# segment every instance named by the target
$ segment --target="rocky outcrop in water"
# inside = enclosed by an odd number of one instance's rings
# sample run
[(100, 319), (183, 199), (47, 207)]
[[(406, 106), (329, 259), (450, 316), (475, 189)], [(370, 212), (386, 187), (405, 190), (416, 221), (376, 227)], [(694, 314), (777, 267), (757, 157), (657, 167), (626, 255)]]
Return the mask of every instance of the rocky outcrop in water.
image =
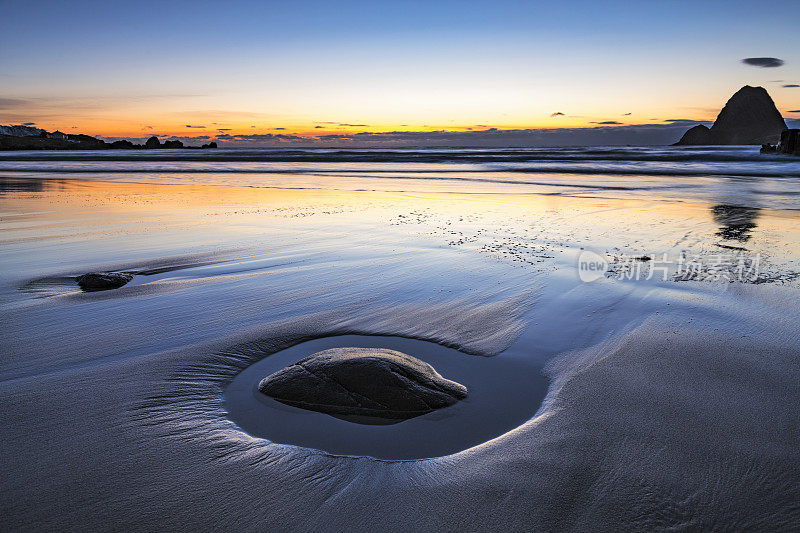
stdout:
[(150, 149), (161, 148), (161, 144), (159, 139), (155, 136), (153, 136), (146, 140), (144, 147)]
[(81, 289), (87, 292), (115, 289), (123, 286), (132, 280), (134, 276), (130, 273), (110, 272), (93, 272), (79, 276), (76, 280)]
[(732, 96), (721, 111), (710, 129), (700, 124), (687, 131), (676, 145), (758, 145), (777, 142), (782, 132), (788, 128), (768, 93), (763, 87), (753, 87), (748, 85), (743, 87)]
[(136, 147), (131, 141), (127, 140), (119, 140), (111, 143), (110, 147), (113, 149), (132, 149)]
[(400, 420), (411, 418), (452, 405), (467, 396), (467, 389), (462, 385), (444, 378), (425, 362), (397, 351), (377, 348), (335, 348), (316, 353), (268, 376), (259, 385), (259, 392), (292, 406), (334, 415), (350, 415)]
[(780, 141), (777, 147), (777, 152), (783, 154), (800, 156), (800, 129), (791, 129), (782, 132)]
[(782, 132), (780, 140), (778, 144), (774, 145), (766, 143), (762, 145), (760, 153), (765, 154), (776, 154), (800, 156), (800, 129), (789, 129)]

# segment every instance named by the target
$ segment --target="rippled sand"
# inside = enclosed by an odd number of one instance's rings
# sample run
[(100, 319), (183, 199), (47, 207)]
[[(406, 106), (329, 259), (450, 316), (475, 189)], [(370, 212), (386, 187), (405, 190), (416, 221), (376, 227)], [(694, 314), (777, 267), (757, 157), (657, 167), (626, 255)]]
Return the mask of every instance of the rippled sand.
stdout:
[[(792, 209), (737, 210), (730, 196), (687, 200), (647, 194), (490, 194), (262, 189), (249, 187), (14, 179), (3, 180), (0, 195), (0, 274), (4, 469), (0, 483), (1, 529), (219, 529), (370, 530), (379, 516), (382, 528), (399, 530), (552, 529), (601, 530), (674, 528), (789, 529), (800, 520), (800, 414), (800, 339), (797, 334), (800, 218)], [(403, 337), (445, 345), (475, 370), (466, 379), (493, 380), (500, 365), (517, 364), (532, 376), (529, 390), (509, 386), (506, 394), (518, 394), (511, 424), (480, 443), (466, 441), (459, 453), (416, 460), (385, 455), (380, 460), (347, 451), (346, 421), (335, 427), (342, 448), (327, 450), (297, 446), (290, 431), (273, 443), (230, 410), (228, 388), (244, 369), (301, 343), (344, 335)], [(627, 257), (686, 254), (710, 263), (714, 256), (744, 251), (760, 256), (759, 276), (751, 283), (676, 278), (626, 279), (614, 274)], [(136, 271), (134, 281), (114, 291), (81, 293), (73, 277), (91, 270)], [(609, 257), (609, 272), (594, 282), (581, 282), (576, 268), (583, 248)], [(436, 439), (437, 417), (459, 416), (448, 409), (417, 422)], [(362, 439), (370, 426), (357, 426)]]

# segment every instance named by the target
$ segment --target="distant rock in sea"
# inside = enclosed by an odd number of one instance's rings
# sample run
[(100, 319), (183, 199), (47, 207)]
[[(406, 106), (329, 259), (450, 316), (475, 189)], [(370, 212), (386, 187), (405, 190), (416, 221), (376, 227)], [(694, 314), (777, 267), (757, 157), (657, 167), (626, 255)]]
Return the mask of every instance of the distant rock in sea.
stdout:
[(788, 129), (785, 122), (768, 93), (763, 87), (753, 87), (748, 85), (743, 87), (732, 96), (721, 111), (710, 129), (702, 125), (695, 126), (687, 131), (676, 145), (758, 145), (778, 142), (782, 131)]
[(179, 140), (166, 140), (161, 147), (163, 148), (170, 149), (179, 149), (184, 147), (183, 143)]
[(157, 148), (161, 148), (161, 144), (159, 139), (155, 136), (151, 136), (145, 143), (145, 148), (150, 149)]
[(334, 415), (349, 415), (399, 420), (416, 417), (454, 404), (467, 396), (467, 389), (461, 384), (445, 379), (426, 363), (418, 359), (394, 350), (374, 348), (335, 348), (316, 353), (268, 376), (259, 385), (260, 392), (288, 405)]
[(116, 149), (132, 149), (136, 147), (131, 141), (127, 140), (119, 140), (111, 143), (109, 148)]
[(698, 125), (691, 128), (685, 133), (677, 144), (678, 145), (701, 145), (714, 144), (710, 142), (711, 136), (710, 129), (704, 125)]
[(128, 273), (112, 272), (91, 272), (78, 277), (76, 281), (83, 291), (89, 292), (115, 289), (123, 286), (132, 280), (134, 276)]
[(777, 147), (777, 152), (783, 154), (800, 156), (800, 129), (791, 129), (782, 132), (780, 140)]

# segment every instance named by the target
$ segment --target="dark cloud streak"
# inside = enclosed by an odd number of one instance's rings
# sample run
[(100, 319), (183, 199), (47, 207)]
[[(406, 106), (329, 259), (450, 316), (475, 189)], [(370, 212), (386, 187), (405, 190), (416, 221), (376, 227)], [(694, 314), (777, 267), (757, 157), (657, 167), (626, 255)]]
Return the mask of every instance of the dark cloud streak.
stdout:
[(748, 65), (753, 66), (764, 68), (771, 68), (783, 66), (784, 62), (782, 59), (771, 57), (751, 57), (742, 59), (741, 62)]

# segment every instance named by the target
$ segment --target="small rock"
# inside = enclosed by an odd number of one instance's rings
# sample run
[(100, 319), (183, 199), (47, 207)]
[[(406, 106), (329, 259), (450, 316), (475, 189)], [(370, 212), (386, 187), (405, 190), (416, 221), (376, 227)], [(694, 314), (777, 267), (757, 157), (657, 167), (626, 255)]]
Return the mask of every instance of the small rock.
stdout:
[(128, 273), (110, 272), (91, 272), (78, 277), (76, 280), (82, 290), (88, 292), (115, 289), (123, 286), (132, 280), (134, 276)]
[(467, 389), (463, 385), (443, 378), (433, 367), (418, 359), (394, 350), (374, 348), (335, 348), (316, 353), (268, 376), (258, 384), (260, 392), (288, 405), (334, 415), (350, 415), (400, 420), (416, 417), (454, 404), (467, 396)]

